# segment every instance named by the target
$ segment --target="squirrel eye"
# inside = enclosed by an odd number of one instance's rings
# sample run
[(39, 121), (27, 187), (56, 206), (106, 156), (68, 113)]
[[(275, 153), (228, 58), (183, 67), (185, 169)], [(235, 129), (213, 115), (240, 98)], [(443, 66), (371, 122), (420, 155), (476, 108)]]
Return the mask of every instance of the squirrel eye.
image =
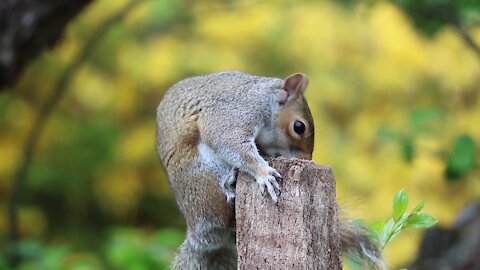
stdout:
[(300, 135), (302, 135), (305, 131), (306, 127), (304, 123), (298, 120), (295, 120), (294, 125), (293, 123), (293, 128), (295, 132), (296, 133)]

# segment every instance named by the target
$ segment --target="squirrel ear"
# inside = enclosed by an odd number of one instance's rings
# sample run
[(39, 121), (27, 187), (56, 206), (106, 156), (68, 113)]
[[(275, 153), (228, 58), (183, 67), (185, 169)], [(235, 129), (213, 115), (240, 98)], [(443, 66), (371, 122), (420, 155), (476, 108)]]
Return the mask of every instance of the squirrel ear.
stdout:
[(288, 100), (294, 99), (295, 98), (299, 96), (304, 92), (307, 87), (308, 83), (308, 79), (306, 75), (301, 73), (298, 73), (291, 75), (284, 80), (283, 87), (282, 87), (288, 94)]

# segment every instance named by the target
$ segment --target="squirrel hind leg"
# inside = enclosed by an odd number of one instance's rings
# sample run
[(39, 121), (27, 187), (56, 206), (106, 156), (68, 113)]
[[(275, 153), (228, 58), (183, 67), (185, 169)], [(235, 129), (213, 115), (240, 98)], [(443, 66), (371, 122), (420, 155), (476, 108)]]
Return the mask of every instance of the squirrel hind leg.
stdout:
[(235, 243), (235, 233), (233, 229), (225, 227), (222, 223), (213, 222), (212, 220), (205, 220), (197, 223), (193, 229), (188, 231), (187, 238), (181, 246), (173, 264), (172, 270), (188, 270), (207, 269), (230, 270), (237, 270), (237, 253)]
[(237, 255), (235, 247), (221, 249), (209, 252), (202, 252), (194, 249), (186, 242), (184, 242), (179, 251), (174, 261), (171, 270), (195, 270), (202, 269), (210, 270), (208, 269), (223, 270), (237, 270)]

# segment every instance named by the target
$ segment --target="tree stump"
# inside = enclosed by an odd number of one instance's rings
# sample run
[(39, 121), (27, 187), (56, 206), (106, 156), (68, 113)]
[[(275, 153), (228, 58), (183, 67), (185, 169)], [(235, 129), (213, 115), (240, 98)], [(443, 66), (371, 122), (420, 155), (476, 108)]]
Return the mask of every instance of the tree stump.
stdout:
[(279, 181), (280, 187), (278, 203), (274, 203), (268, 195), (262, 196), (257, 184), (252, 177), (244, 173), (240, 173), (236, 187), (236, 231), (238, 255), (238, 269), (244, 270), (257, 269), (301, 269), (325, 269), (332, 270), (341, 269), (338, 212), (335, 193), (335, 181), (331, 168), (317, 165), (311, 161), (296, 159), (277, 158), (269, 161), (271, 165), (282, 175), (283, 179)]

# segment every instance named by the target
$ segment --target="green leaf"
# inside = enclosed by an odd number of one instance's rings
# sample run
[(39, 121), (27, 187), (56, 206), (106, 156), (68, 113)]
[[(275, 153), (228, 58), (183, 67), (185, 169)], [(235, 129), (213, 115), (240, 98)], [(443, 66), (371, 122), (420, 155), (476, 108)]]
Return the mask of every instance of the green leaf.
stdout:
[(474, 140), (468, 135), (464, 134), (457, 137), (454, 144), (453, 148), (448, 157), (447, 163), (446, 174), (449, 180), (456, 180), (463, 176), (471, 170), (475, 166), (476, 154), (476, 148)]
[(384, 246), (392, 239), (390, 239), (393, 232), (395, 223), (393, 219), (389, 219), (385, 224), (383, 232), (380, 239)]
[(416, 206), (412, 211), (412, 213), (417, 213), (421, 211), (424, 207), (425, 206), (425, 202), (422, 202)]
[(411, 215), (410, 215), (405, 224), (405, 228), (409, 227), (420, 228), (428, 228), (436, 224), (438, 221), (436, 218), (428, 214), (424, 213), (415, 213)]
[(402, 233), (402, 229), (398, 229), (394, 231), (392, 229), (392, 231), (388, 240), (385, 244), (385, 245), (389, 243), (394, 239), (400, 234), (401, 231)]
[(432, 107), (427, 107), (423, 108), (417, 109), (411, 112), (409, 122), (411, 129), (416, 133), (430, 133), (435, 131), (435, 124), (440, 122), (442, 118), (441, 112), (438, 108)]
[(415, 154), (415, 150), (413, 142), (413, 138), (409, 136), (405, 136), (407, 137), (403, 137), (400, 141), (404, 158), (406, 162), (412, 162), (413, 158)]
[(393, 214), (394, 220), (395, 222), (399, 221), (405, 212), (406, 209), (408, 205), (408, 197), (404, 189), (401, 189), (400, 191), (395, 194), (393, 201)]
[(377, 131), (377, 138), (384, 141), (391, 141), (395, 140), (399, 138), (399, 134), (387, 126), (381, 126)]
[(372, 232), (376, 234), (376, 236), (380, 239), (382, 238), (383, 230), (384, 232), (385, 221), (383, 220), (379, 220), (370, 225), (369, 227)]

